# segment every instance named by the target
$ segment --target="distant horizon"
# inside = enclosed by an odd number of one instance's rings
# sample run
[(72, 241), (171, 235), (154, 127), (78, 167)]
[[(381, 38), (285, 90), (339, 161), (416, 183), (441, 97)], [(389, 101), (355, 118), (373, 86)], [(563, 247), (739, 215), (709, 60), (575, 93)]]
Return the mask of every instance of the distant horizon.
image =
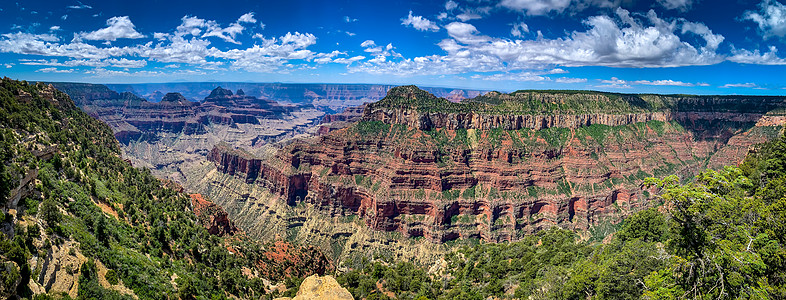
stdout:
[[(179, 84), (258, 84), (275, 84), (298, 85), (357, 85), (380, 86), (394, 86), (392, 87), (414, 85), (421, 89), (428, 88), (450, 89), (468, 91), (474, 91), (486, 93), (491, 92), (499, 92), (508, 94), (519, 91), (540, 91), (545, 92), (554, 91), (558, 92), (571, 91), (590, 92), (616, 94), (633, 95), (688, 96), (717, 96), (721, 97), (730, 96), (763, 97), (786, 97), (786, 92), (783, 94), (699, 94), (674, 93), (642, 92), (621, 92), (586, 89), (561, 89), (547, 88), (543, 89), (531, 88), (524, 88), (505, 91), (501, 90), (476, 89), (448, 86), (441, 86), (414, 84), (395, 84), (373, 83), (341, 83), (319, 82), (260, 82), (228, 81), (193, 81), (171, 82), (120, 83), (102, 83), (71, 81), (49, 81), (25, 80), (31, 82), (58, 83), (91, 84), (110, 86), (111, 85), (156, 85)], [(215, 88), (219, 87), (230, 90), (234, 93), (237, 91), (218, 85)], [(16, 80), (23, 80), (25, 79), (13, 79)]]

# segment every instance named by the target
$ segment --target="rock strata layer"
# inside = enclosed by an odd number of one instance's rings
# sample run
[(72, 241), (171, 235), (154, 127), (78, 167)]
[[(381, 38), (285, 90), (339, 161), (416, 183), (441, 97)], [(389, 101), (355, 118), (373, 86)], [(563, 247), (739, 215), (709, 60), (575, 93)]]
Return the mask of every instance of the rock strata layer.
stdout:
[[(228, 147), (214, 147), (208, 157), (220, 172), (239, 176), (249, 183), (263, 186), (291, 205), (307, 202), (318, 207), (328, 216), (357, 216), (368, 226), (377, 230), (398, 232), (407, 237), (422, 237), (437, 242), (470, 238), (492, 241), (511, 241), (545, 228), (558, 226), (589, 234), (588, 229), (618, 223), (626, 215), (652, 205), (651, 191), (641, 185), (645, 177), (676, 174), (686, 179), (707, 167), (715, 168), (741, 161), (750, 146), (777, 136), (783, 123), (772, 117), (766, 122), (760, 122), (780, 106), (776, 98), (742, 98), (734, 99), (654, 97), (638, 100), (593, 94), (586, 96), (603, 105), (591, 108), (577, 99), (537, 95), (534, 99), (544, 98), (545, 104), (530, 99), (510, 102), (501, 94), (480, 104), (471, 102), (456, 104), (410, 87), (392, 89), (386, 98), (365, 108), (362, 120), (309, 141), (295, 142), (263, 161)], [(530, 109), (561, 102), (565, 109), (548, 113), (521, 114), (501, 110), (500, 106)], [(756, 103), (736, 112), (731, 100)], [(647, 105), (664, 109), (641, 108)]]

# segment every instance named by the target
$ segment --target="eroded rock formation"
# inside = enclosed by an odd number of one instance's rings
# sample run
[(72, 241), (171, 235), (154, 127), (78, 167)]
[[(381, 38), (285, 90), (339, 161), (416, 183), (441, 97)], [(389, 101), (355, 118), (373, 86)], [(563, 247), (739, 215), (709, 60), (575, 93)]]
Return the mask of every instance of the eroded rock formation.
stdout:
[[(440, 99), (412, 87), (392, 89), (385, 99), (366, 107), (361, 121), (313, 140), (293, 143), (266, 160), (259, 160), (227, 147), (214, 147), (209, 157), (221, 172), (240, 174), (246, 181), (263, 186), (292, 205), (305, 202), (319, 206), (325, 214), (334, 216), (357, 215), (371, 228), (442, 242), (459, 238), (475, 238), (491, 241), (510, 241), (550, 226), (560, 226), (586, 232), (590, 227), (620, 222), (625, 215), (651, 205), (650, 191), (640, 185), (645, 177), (676, 174), (686, 179), (704, 168), (733, 164), (741, 160), (750, 146), (776, 136), (782, 123), (773, 118), (764, 123), (758, 122), (783, 103), (778, 97), (720, 98), (644, 96), (593, 93), (578, 96), (537, 93), (515, 96), (497, 94), (459, 104)], [(546, 113), (552, 104), (563, 109)], [(754, 104), (738, 109), (737, 102)]]
[(209, 233), (219, 236), (234, 235), (240, 231), (228, 217), (228, 216), (225, 210), (219, 206), (209, 201), (199, 194), (190, 194), (192, 209), (202, 225), (207, 228)]

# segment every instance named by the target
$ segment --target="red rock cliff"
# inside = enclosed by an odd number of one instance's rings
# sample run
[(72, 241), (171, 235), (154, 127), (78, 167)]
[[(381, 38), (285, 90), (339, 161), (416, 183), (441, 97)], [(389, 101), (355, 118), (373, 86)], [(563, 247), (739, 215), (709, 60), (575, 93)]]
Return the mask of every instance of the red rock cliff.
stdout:
[[(585, 230), (594, 225), (619, 222), (626, 215), (651, 205), (648, 191), (640, 186), (645, 177), (677, 174), (686, 178), (705, 168), (735, 163), (742, 159), (749, 146), (778, 135), (778, 128), (754, 125), (765, 114), (757, 110), (738, 113), (726, 111), (685, 111), (684, 105), (673, 111), (617, 114), (555, 114), (546, 116), (510, 115), (485, 115), (474, 113), (424, 113), (407, 107), (391, 114), (366, 109), (364, 120), (320, 137), (311, 142), (298, 142), (284, 148), (273, 158), (258, 165), (246, 163), (247, 158), (236, 157), (238, 151), (220, 147), (213, 149), (209, 158), (224, 172), (243, 169), (242, 174), (259, 174), (245, 179), (265, 186), (291, 204), (304, 201), (316, 204), (329, 215), (358, 215), (369, 226), (377, 230), (396, 231), (411, 237), (421, 236), (439, 242), (461, 238), (477, 238), (489, 241), (509, 241), (551, 226)], [(783, 125), (772, 118), (765, 125)]]

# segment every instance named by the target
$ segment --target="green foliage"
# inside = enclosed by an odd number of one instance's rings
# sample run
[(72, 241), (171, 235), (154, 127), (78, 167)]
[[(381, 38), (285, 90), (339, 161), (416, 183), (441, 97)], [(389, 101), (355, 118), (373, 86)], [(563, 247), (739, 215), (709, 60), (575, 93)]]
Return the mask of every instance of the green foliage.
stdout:
[(635, 240), (638, 239), (647, 242), (663, 242), (668, 238), (669, 224), (665, 216), (655, 208), (651, 208), (630, 216), (626, 219), (623, 228), (616, 233), (617, 240), (626, 241)]
[(377, 136), (387, 132), (390, 130), (390, 125), (379, 121), (361, 121), (354, 124), (353, 128), (355, 132), (361, 135), (366, 136)]
[[(260, 263), (269, 261), (262, 253), (262, 245), (243, 238), (223, 239), (208, 233), (190, 210), (190, 200), (186, 195), (165, 187), (148, 170), (135, 168), (123, 160), (117, 143), (109, 127), (77, 109), (66, 95), (40, 84), (36, 86), (3, 78), (0, 85), (0, 175), (18, 180), (0, 180), (0, 191), (7, 191), (28, 174), (37, 174), (38, 184), (30, 184), (36, 189), (20, 202), (20, 216), (38, 217), (46, 223), (44, 248), (37, 248), (34, 240), (42, 238), (39, 226), (16, 226), (14, 238), (10, 240), (5, 234), (0, 234), (0, 264), (15, 263), (19, 271), (9, 271), (4, 279), (20, 278), (22, 283), (15, 292), (21, 297), (32, 298), (27, 282), (34, 276), (28, 259), (35, 254), (40, 255), (49, 244), (62, 245), (64, 241), (72, 241), (79, 245), (78, 251), (89, 259), (80, 269), (79, 299), (125, 299), (129, 297), (100, 286), (96, 266), (99, 261), (109, 269), (106, 278), (110, 283), (122, 283), (142, 299), (198, 299), (236, 297), (241, 298), (260, 298), (264, 293), (264, 287), (258, 279), (248, 279), (239, 272), (242, 267), (258, 270)], [(34, 156), (33, 151), (55, 144), (53, 159)], [(267, 279), (280, 280), (284, 278), (284, 268), (265, 270)], [(316, 253), (308, 253), (311, 265), (316, 266), (323, 262)], [(104, 213), (95, 203), (100, 203), (115, 211), (117, 215)], [(226, 250), (229, 245), (243, 255), (233, 255)], [(177, 274), (176, 287), (172, 283), (172, 274)], [(68, 253), (75, 256), (77, 251), (71, 248)], [(25, 139), (33, 142), (23, 144), (18, 142)]]
[(59, 223), (62, 218), (62, 216), (57, 206), (57, 203), (55, 199), (51, 197), (48, 197), (42, 202), (41, 207), (41, 212), (42, 217), (47, 223), (48, 227), (56, 227)]

